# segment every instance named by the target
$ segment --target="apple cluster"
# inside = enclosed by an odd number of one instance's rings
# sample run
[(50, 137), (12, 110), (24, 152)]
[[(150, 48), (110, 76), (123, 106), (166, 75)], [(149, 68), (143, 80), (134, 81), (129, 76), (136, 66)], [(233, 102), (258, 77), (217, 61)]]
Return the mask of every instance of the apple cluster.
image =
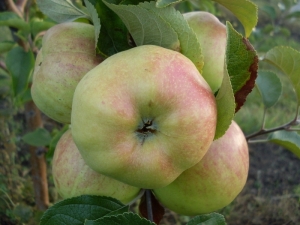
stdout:
[(226, 206), (240, 193), (246, 182), (249, 162), (247, 142), (239, 126), (233, 121), (231, 125), (223, 137), (214, 140), (217, 122), (217, 108), (214, 94), (219, 88), (222, 82), (226, 41), (226, 28), (213, 14), (205, 12), (192, 12), (183, 15), (196, 34), (201, 45), (205, 64), (201, 74), (192, 62), (181, 53), (154, 45), (142, 45), (116, 54), (104, 59), (95, 53), (94, 27), (88, 24), (72, 22), (59, 24), (49, 29), (43, 38), (43, 45), (37, 57), (33, 78), (32, 98), (41, 111), (54, 120), (71, 125), (69, 130), (63, 134), (56, 147), (53, 159), (53, 179), (58, 192), (63, 198), (67, 198), (85, 194), (110, 196), (118, 199), (124, 203), (129, 203), (137, 198), (142, 189), (151, 189), (158, 200), (166, 207), (178, 213), (186, 215), (194, 215), (212, 212)]

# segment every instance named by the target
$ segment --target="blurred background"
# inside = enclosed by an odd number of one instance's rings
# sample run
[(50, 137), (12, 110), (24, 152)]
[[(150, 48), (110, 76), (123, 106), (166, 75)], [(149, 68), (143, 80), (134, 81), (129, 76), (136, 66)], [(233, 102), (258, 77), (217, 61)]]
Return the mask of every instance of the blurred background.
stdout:
[[(21, 9), (24, 20), (20, 21), (12, 12), (9, 1), (0, 1), (0, 78), (0, 225), (6, 225), (27, 224), (32, 225), (38, 224), (43, 211), (50, 205), (60, 200), (55, 190), (51, 174), (51, 161), (56, 143), (66, 127), (48, 118), (37, 110), (31, 100), (30, 93), (30, 81), (36, 55), (41, 45), (41, 39), (45, 31), (56, 23), (45, 17), (39, 10), (35, 1), (15, 1)], [(244, 189), (234, 202), (219, 212), (225, 216), (229, 225), (293, 225), (300, 224), (300, 159), (284, 148), (268, 143), (250, 143), (250, 169), (248, 181)], [(275, 46), (282, 45), (289, 46), (300, 51), (300, 2), (296, 0), (252, 0), (259, 8), (259, 22), (249, 39), (260, 56)], [(283, 91), (280, 99), (276, 105), (265, 112), (265, 124), (266, 128), (276, 127), (291, 121), (295, 116), (297, 104), (295, 94), (288, 79), (277, 71), (283, 86)], [(248, 97), (245, 105), (236, 115), (235, 119), (241, 127), (247, 136), (261, 128), (264, 115), (264, 107), (258, 91), (254, 89)], [(230, 21), (238, 32), (243, 33), (243, 28), (237, 19), (225, 8), (209, 0), (189, 0), (175, 6), (182, 12), (201, 10), (213, 13), (223, 22)], [(167, 211), (162, 224), (186, 224), (190, 218)], [(260, 63), (260, 69), (270, 70), (268, 66)], [(77, 5), (81, 5), (81, 1), (73, 1)]]

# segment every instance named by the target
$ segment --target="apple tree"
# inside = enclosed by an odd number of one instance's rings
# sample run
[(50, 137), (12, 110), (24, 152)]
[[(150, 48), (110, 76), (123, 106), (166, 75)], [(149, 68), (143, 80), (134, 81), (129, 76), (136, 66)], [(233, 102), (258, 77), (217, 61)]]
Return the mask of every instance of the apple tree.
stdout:
[[(58, 23), (46, 32), (36, 59), (32, 80), (31, 97), (40, 110), (54, 120), (66, 124), (68, 128), (57, 144), (52, 164), (55, 185), (63, 200), (55, 204), (47, 210), (41, 220), (41, 224), (158, 224), (164, 213), (162, 205), (180, 214), (196, 216), (187, 224), (226, 224), (224, 216), (213, 212), (231, 203), (244, 187), (247, 177), (249, 166), (248, 142), (254, 142), (258, 136), (263, 137), (265, 142), (273, 142), (283, 146), (300, 157), (300, 137), (297, 131), (300, 96), (299, 79), (300, 65), (300, 53), (287, 46), (277, 46), (260, 55), (248, 40), (257, 24), (257, 5), (249, 0), (225, 0), (203, 1), (205, 7), (200, 11), (180, 13), (177, 6), (183, 2), (179, 0), (140, 1), (136, 0), (113, 1), (109, 0), (84, 0), (82, 5), (66, 0), (37, 0), (38, 7), (47, 16)], [(297, 108), (294, 119), (281, 126), (266, 129), (263, 122), (260, 129), (247, 137), (233, 120), (235, 115), (243, 106), (252, 90), (256, 87), (261, 95), (265, 111), (269, 110), (279, 99), (282, 87), (277, 74), (278, 70), (288, 77), (297, 97)], [(244, 30), (239, 33), (229, 21), (224, 24), (207, 10), (213, 3), (225, 6), (240, 22)], [(128, 211), (132, 202), (139, 202), (139, 214)], [(262, 63), (267, 64), (271, 69), (266, 71), (259, 68)]]
[[(45, 16), (38, 12), (37, 7), (32, 6), (29, 12), (26, 6), (27, 1), (18, 1), (18, 4), (13, 1), (1, 1), (0, 6), (0, 24), (1, 30), (0, 53), (0, 71), (1, 107), (0, 113), (1, 115), (1, 143), (3, 139), (5, 151), (1, 151), (5, 156), (5, 163), (2, 168), (4, 168), (1, 181), (3, 193), (11, 197), (10, 201), (15, 202), (19, 195), (15, 188), (11, 188), (12, 180), (17, 184), (25, 187), (27, 183), (14, 178), (15, 171), (21, 171), (16, 165), (20, 163), (18, 157), (19, 147), (19, 143), (25, 143), (28, 148), (28, 152), (23, 151), (29, 158), (32, 167), (30, 171), (34, 192), (36, 207), (39, 210), (47, 210), (49, 203), (49, 195), (47, 177), (46, 146), (51, 148), (50, 145), (52, 138), (50, 132), (45, 129), (41, 113), (32, 100), (30, 92), (31, 76), (35, 62), (35, 55), (40, 47), (40, 41), (42, 36), (46, 30), (55, 25), (55, 22), (48, 20), (44, 20)], [(21, 122), (26, 126), (25, 133), (15, 130), (19, 121), (14, 118), (20, 111), (24, 112), (24, 121)], [(1, 210), (4, 205), (4, 213), (7, 208), (15, 210), (17, 206), (13, 204), (12, 205), (1, 204)]]

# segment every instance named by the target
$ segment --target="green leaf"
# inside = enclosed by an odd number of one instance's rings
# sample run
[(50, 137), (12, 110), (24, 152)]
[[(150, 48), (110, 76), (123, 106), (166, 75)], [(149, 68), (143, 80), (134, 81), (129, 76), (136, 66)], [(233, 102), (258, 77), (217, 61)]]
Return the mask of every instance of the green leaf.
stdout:
[(47, 158), (52, 158), (54, 153), (54, 151), (58, 142), (61, 137), (69, 128), (69, 124), (65, 125), (64, 126), (59, 132), (58, 132), (53, 136), (49, 144), (49, 148), (46, 155)]
[(258, 58), (256, 52), (252, 46), (247, 39), (243, 38), (243, 36), (236, 31), (229, 22), (226, 23), (227, 33), (226, 63), (227, 68), (235, 97), (236, 107), (236, 113), (246, 100), (246, 98), (255, 86), (255, 81), (257, 77), (258, 63)]
[(181, 2), (183, 1), (181, 0), (157, 0), (156, 3), (156, 7), (161, 8), (174, 4)]
[(212, 213), (210, 214), (200, 215), (195, 217), (186, 224), (188, 225), (226, 225), (226, 222), (224, 216), (220, 214), (216, 213)]
[(248, 94), (249, 94), (255, 85), (255, 81), (257, 74), (257, 66), (258, 60), (255, 51), (251, 47), (247, 40), (242, 37), (239, 33), (235, 31), (231, 24), (228, 21), (226, 25), (227, 31), (227, 40), (224, 75), (222, 84), (216, 96), (217, 108), (217, 125), (215, 139), (217, 139), (223, 136), (230, 125), (235, 113), (244, 103)]
[(6, 11), (4, 12), (0, 12), (0, 21), (2, 22), (11, 20), (15, 19), (19, 19), (22, 20), (18, 15), (12, 12)]
[(282, 93), (282, 86), (281, 82), (279, 78), (275, 73), (268, 71), (259, 71), (259, 75), (256, 81), (256, 84), (259, 91), (262, 97), (263, 101), (264, 104), (267, 109), (275, 105), (279, 99)]
[[(177, 34), (168, 22), (151, 10), (144, 7), (143, 8), (143, 4), (135, 5), (117, 5), (104, 2), (106, 5), (118, 15), (126, 26), (128, 30), (132, 36), (136, 45), (138, 46), (143, 45), (156, 45), (170, 49), (175, 50), (179, 50), (180, 45)], [(154, 2), (150, 3), (144, 3), (147, 8), (147, 4), (154, 4)]]
[(300, 136), (297, 132), (283, 131), (277, 131), (273, 133), (268, 137), (268, 139), (269, 141), (277, 144), (282, 146), (293, 153), (298, 157), (300, 158)]
[(269, 3), (265, 4), (261, 5), (263, 6), (259, 6), (259, 10), (261, 10), (268, 14), (271, 18), (272, 20), (276, 19), (276, 15), (277, 16), (275, 8), (272, 6), (268, 5)]
[(106, 216), (113, 216), (125, 213), (129, 211), (129, 207), (130, 206), (126, 205), (120, 208), (105, 215)]
[[(165, 7), (179, 3), (181, 3), (180, 7), (176, 6), (177, 10), (178, 9), (182, 12), (196, 11), (197, 10), (203, 11), (207, 11), (212, 13), (215, 14), (215, 7), (213, 2), (209, 0), (203, 0), (199, 1), (195, 0), (190, 1), (176, 0), (157, 0), (156, 3), (156, 7), (161, 8)], [(184, 7), (189, 6), (186, 8)]]
[(4, 42), (0, 42), (0, 54), (10, 51), (16, 44), (15, 42), (11, 41), (2, 41)]
[[(129, 208), (128, 206), (129, 205), (125, 206), (109, 213), (105, 215), (105, 217), (114, 216), (122, 214), (128, 212)], [(99, 220), (101, 224), (101, 219), (104, 217), (100, 218), (95, 220), (86, 220), (85, 225), (92, 225), (96, 224), (94, 225), (98, 224)]]
[(49, 29), (50, 28), (55, 25), (55, 23), (46, 21), (36, 20), (34, 20), (30, 22), (31, 32), (34, 37), (39, 33), (43, 31), (45, 31)]
[(279, 47), (275, 47), (267, 52), (263, 60), (277, 67), (289, 77), (291, 81), (297, 96), (298, 102), (299, 105), (300, 103), (300, 75), (299, 77), (300, 71), (300, 52), (297, 51), (289, 47), (281, 46), (277, 46)]
[(117, 13), (124, 23), (132, 36), (137, 46), (149, 44), (155, 45), (174, 50), (179, 51), (191, 60), (196, 66), (201, 73), (203, 65), (203, 58), (201, 54), (201, 48), (196, 36), (196, 35), (190, 27), (187, 22), (179, 11), (176, 11), (174, 7), (157, 8), (154, 1), (151, 2), (144, 2), (137, 5), (118, 5), (107, 3), (105, 4)]
[(23, 203), (17, 203), (14, 207), (12, 212), (15, 217), (19, 220), (21, 224), (28, 223), (29, 221), (33, 216), (33, 208), (30, 206)]
[[(201, 2), (200, 2), (196, 5), (200, 8), (198, 9), (209, 12), (215, 15), (217, 14), (216, 4), (213, 1), (209, 0), (201, 0)], [(193, 4), (195, 4), (195, 0), (193, 0)]]
[(106, 216), (96, 221), (88, 221), (84, 224), (87, 225), (130, 225), (154, 225), (156, 224), (144, 218), (142, 218), (138, 215), (131, 212), (127, 212), (129, 213), (125, 213), (115, 216)]
[(100, 19), (99, 19), (97, 11), (93, 4), (90, 3), (89, 0), (84, 0), (86, 7), (91, 18), (91, 22), (93, 23), (95, 31), (95, 48), (97, 47), (98, 39), (100, 33), (101, 27)]
[(296, 4), (291, 7), (290, 8), (287, 13), (286, 18), (294, 18), (292, 17), (299, 18), (300, 16), (300, 4), (298, 4), (300, 3)]
[(30, 145), (38, 147), (42, 146), (46, 146), (50, 144), (51, 140), (51, 137), (50, 132), (43, 128), (37, 128), (35, 131), (31, 132), (28, 133), (23, 136), (22, 139), (24, 142)]
[[(4, 75), (0, 73), (0, 97), (3, 97), (10, 93), (11, 93), (11, 80), (9, 75)], [(1, 107), (2, 109), (4, 108), (2, 107)]]
[(27, 23), (16, 14), (12, 12), (0, 12), (0, 26), (7, 26), (17, 28), (18, 30), (29, 31), (30, 29), (30, 27), (28, 23)]
[(124, 207), (124, 204), (114, 198), (108, 197), (98, 196), (84, 195), (82, 196), (66, 199), (62, 201), (55, 204), (46, 211), (43, 216), (41, 220), (40, 225), (64, 225), (68, 224), (77, 225), (84, 225), (86, 220), (95, 220), (102, 217), (112, 212)]
[(97, 49), (98, 53), (102, 54), (102, 55), (107, 57), (122, 51), (127, 50), (135, 46), (132, 43), (131, 45), (128, 31), (126, 27), (120, 18), (111, 10), (105, 5), (103, 1), (89, 0), (90, 3), (93, 4), (97, 11), (100, 21), (104, 21), (106, 22), (101, 24), (101, 31), (98, 40)]
[(29, 88), (25, 90), (22, 94), (18, 96), (19, 104), (23, 105), (24, 104), (27, 102), (31, 101), (32, 99), (31, 93), (31, 89)]
[(296, 11), (292, 13), (291, 13), (286, 16), (287, 19), (292, 18), (299, 18), (300, 16), (300, 11)]
[(6, 65), (8, 70), (12, 77), (12, 81), (13, 89), (15, 97), (25, 91), (28, 87), (28, 85), (29, 77), (34, 67), (34, 61), (35, 63), (34, 54), (30, 51), (27, 52), (22, 48), (18, 46), (9, 51), (6, 58)]
[(249, 37), (253, 29), (257, 24), (258, 18), (258, 10), (256, 5), (250, 1), (248, 0), (212, 0), (216, 2), (217, 2), (225, 7), (229, 10), (237, 17), (244, 27), (246, 37)]
[(175, 7), (167, 7), (163, 9), (158, 9), (160, 8), (155, 7), (154, 2), (146, 3), (139, 4), (144, 8), (155, 13), (156, 15), (160, 17), (169, 24), (174, 30), (177, 34), (180, 42), (180, 52), (192, 61), (200, 72), (201, 74), (204, 63), (203, 58), (201, 52), (201, 47), (196, 35), (192, 29), (191, 29), (181, 13), (173, 8)]
[(89, 19), (89, 17), (86, 13), (79, 9), (69, 0), (37, 0), (37, 4), (39, 8), (43, 13), (56, 22), (60, 23), (64, 22), (73, 21), (79, 18), (85, 18)]
[(226, 68), (224, 68), (224, 74), (222, 84), (220, 88), (216, 97), (217, 109), (217, 124), (215, 136), (214, 138), (215, 140), (223, 136), (229, 127), (234, 116), (235, 108), (235, 100), (229, 76)]
[(253, 56), (251, 54), (249, 58), (247, 47), (246, 49), (246, 47), (243, 36), (237, 32), (229, 22), (226, 23), (227, 32), (227, 36), (228, 40), (227, 39), (226, 59), (229, 73), (234, 93), (235, 93), (242, 88), (250, 77), (249, 69), (252, 62), (252, 60)]

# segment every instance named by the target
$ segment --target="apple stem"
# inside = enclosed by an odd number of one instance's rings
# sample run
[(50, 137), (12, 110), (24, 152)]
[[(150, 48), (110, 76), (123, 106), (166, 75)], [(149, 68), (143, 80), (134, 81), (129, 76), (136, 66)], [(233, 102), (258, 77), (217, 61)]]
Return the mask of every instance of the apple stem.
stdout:
[(152, 204), (151, 197), (151, 191), (147, 189), (146, 191), (145, 189), (146, 199), (147, 213), (148, 221), (149, 219), (152, 223), (154, 221), (153, 218)]

